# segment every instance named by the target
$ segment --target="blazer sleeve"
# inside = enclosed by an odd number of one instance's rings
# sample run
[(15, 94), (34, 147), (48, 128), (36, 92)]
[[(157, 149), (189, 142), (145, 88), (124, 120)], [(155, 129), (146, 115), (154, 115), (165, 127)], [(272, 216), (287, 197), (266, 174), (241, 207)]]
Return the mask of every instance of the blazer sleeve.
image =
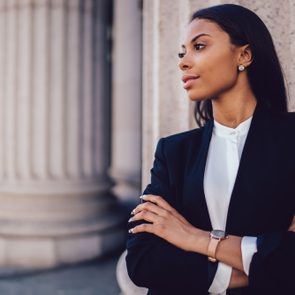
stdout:
[(295, 233), (290, 231), (286, 232), (269, 233), (259, 236), (257, 240), (257, 247), (258, 251), (254, 254), (250, 267), (249, 276), (249, 287), (253, 292), (255, 294), (295, 294), (295, 287), (294, 283), (295, 273)]
[[(185, 251), (169, 243), (163, 239), (155, 235), (148, 233), (140, 233), (136, 234), (128, 234), (126, 263), (129, 276), (134, 283), (139, 286), (167, 291), (171, 288), (171, 294), (184, 294), (185, 290), (190, 294), (206, 294), (209, 287), (208, 276), (208, 263), (207, 257), (197, 253)], [(173, 202), (171, 190), (169, 184), (169, 178), (166, 159), (163, 152), (165, 139), (160, 139), (157, 145), (153, 167), (151, 170), (151, 181), (142, 194), (153, 194), (161, 196), (173, 206)], [(128, 229), (133, 227), (138, 224), (145, 221), (136, 221), (128, 225)]]

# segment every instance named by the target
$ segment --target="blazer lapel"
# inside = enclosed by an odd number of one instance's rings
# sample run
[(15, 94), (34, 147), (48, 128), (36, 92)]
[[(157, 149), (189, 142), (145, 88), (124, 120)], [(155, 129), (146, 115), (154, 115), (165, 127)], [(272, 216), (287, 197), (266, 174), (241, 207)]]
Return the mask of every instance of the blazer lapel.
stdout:
[(201, 138), (199, 143), (195, 137), (195, 141), (193, 144), (190, 162), (191, 164), (188, 169), (186, 173), (186, 177), (184, 181), (183, 194), (184, 198), (183, 199), (183, 209), (190, 218), (190, 222), (195, 225), (205, 230), (211, 230), (211, 223), (207, 207), (205, 198), (203, 185), (204, 173), (209, 146), (212, 134), (213, 126), (213, 120), (208, 120), (203, 128)]
[(257, 104), (243, 149), (237, 174), (230, 201), (228, 211), (226, 227), (226, 230), (233, 234), (243, 234), (243, 232), (249, 232), (246, 223), (249, 223), (254, 216), (256, 211), (253, 210), (262, 210), (265, 203), (262, 201), (261, 194), (268, 180), (265, 172), (272, 168), (268, 166), (271, 161), (266, 152), (269, 148), (268, 141), (268, 130), (271, 120), (269, 111), (263, 110)]

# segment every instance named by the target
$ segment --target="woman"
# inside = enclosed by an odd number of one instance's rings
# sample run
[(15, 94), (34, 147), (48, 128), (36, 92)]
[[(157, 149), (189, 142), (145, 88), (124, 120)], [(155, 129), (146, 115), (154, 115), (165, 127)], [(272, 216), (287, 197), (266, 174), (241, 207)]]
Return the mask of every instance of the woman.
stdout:
[(264, 24), (256, 14), (240, 5), (224, 4), (197, 11), (188, 26), (180, 54), (179, 68), (183, 73), (184, 86), (190, 99), (196, 102), (196, 118), (201, 128), (160, 139), (156, 149), (154, 165), (151, 171), (151, 182), (143, 192), (142, 201), (133, 211), (130, 219), (126, 261), (129, 275), (135, 284), (149, 288), (149, 294), (282, 294), (295, 291), (291, 281), (294, 277), (295, 247), (294, 232), (295, 192), (294, 182), (295, 168), (295, 138), (295, 115), (287, 112), (287, 97), (281, 67), (269, 32)]

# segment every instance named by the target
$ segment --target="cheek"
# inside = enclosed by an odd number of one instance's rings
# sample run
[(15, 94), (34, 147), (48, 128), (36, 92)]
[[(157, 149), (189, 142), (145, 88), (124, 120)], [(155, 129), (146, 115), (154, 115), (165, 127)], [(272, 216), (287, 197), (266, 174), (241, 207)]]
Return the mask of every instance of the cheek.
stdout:
[(207, 67), (206, 72), (204, 72), (204, 79), (210, 83), (211, 87), (221, 87), (222, 85), (226, 86), (226, 84), (230, 84), (236, 79), (237, 75), (237, 68), (233, 63), (232, 59), (225, 56), (224, 58), (219, 58), (215, 60), (214, 59), (210, 60), (212, 61)]
[(188, 94), (191, 99), (201, 99), (210, 98), (215, 96), (225, 90), (233, 86), (237, 78), (237, 69), (233, 63), (232, 59), (226, 58), (220, 58), (216, 59), (212, 58), (207, 62), (199, 63), (199, 69), (200, 79), (194, 88), (191, 89)]

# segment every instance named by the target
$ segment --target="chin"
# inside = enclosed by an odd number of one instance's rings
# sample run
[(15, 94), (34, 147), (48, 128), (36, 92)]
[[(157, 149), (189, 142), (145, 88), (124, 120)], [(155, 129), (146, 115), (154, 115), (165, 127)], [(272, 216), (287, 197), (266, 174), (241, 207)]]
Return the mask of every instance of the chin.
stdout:
[(193, 102), (198, 102), (213, 99), (211, 98), (215, 96), (211, 93), (205, 93), (203, 94), (199, 92), (201, 91), (193, 91), (193, 89), (189, 90), (187, 92), (189, 99)]
[(194, 95), (188, 93), (188, 95), (189, 99), (193, 102), (196, 102), (204, 100), (204, 97), (200, 97), (198, 94), (198, 96)]

